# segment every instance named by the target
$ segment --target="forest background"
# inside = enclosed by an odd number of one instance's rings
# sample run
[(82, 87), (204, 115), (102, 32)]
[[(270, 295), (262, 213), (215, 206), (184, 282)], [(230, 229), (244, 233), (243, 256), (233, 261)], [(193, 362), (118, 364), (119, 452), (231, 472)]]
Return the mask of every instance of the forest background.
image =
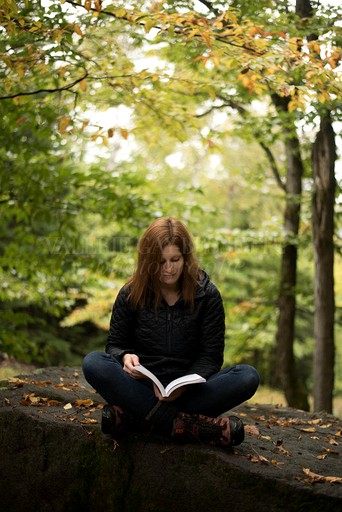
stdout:
[(0, 0), (0, 107), (1, 115), (0, 182), (0, 351), (21, 362), (39, 365), (78, 365), (88, 351), (103, 348), (114, 296), (133, 270), (137, 239), (155, 217), (172, 216), (182, 219), (193, 233), (199, 260), (222, 292), (227, 318), (225, 364), (244, 362), (257, 366), (266, 392), (262, 399), (268, 402), (273, 389), (282, 390), (289, 405), (342, 414), (342, 336), (341, 171), (338, 146), (341, 127), (341, 9), (335, 1), (319, 2), (305, 0), (216, 1), (133, 2), (87, 0), (80, 2), (61, 0), (24, 1)]

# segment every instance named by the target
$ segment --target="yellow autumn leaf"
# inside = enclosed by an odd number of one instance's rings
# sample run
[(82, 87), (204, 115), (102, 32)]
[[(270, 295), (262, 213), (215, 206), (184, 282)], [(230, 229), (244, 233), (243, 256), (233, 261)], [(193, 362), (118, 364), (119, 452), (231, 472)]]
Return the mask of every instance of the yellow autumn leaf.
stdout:
[(94, 0), (94, 4), (96, 11), (100, 12), (102, 9), (102, 7), (101, 0)]
[(73, 29), (76, 34), (82, 37), (83, 37), (83, 33), (80, 27), (76, 23), (73, 25)]
[(154, 27), (155, 23), (155, 21), (151, 18), (150, 18), (145, 21), (144, 28), (146, 33), (149, 33), (152, 28)]
[(79, 86), (81, 91), (85, 92), (87, 89), (87, 83), (86, 79), (84, 79), (80, 81)]
[(325, 476), (312, 472), (310, 469), (306, 468), (302, 468), (303, 473), (307, 475), (312, 482), (316, 482), (337, 483), (342, 483), (342, 479), (341, 477), (329, 476)]
[(70, 123), (70, 117), (68, 116), (63, 116), (59, 121), (59, 123), (58, 130), (60, 134), (62, 134), (66, 133), (66, 130)]
[(79, 399), (75, 401), (75, 406), (78, 407), (84, 407), (88, 408), (92, 406), (93, 405), (93, 401), (90, 399)]
[(99, 422), (95, 419), (89, 418), (84, 418), (84, 419), (80, 421), (80, 423), (85, 424), (95, 424)]

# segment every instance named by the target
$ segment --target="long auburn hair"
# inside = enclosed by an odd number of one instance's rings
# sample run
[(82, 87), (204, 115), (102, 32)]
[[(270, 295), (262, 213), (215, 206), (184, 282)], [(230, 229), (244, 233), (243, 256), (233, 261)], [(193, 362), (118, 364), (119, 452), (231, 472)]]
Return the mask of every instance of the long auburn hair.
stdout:
[(129, 299), (132, 309), (141, 308), (152, 303), (157, 310), (161, 302), (162, 298), (160, 279), (160, 275), (161, 257), (163, 249), (168, 245), (174, 245), (178, 247), (184, 259), (184, 265), (182, 274), (180, 278), (180, 286), (184, 302), (192, 307), (194, 306), (194, 302), (197, 283), (200, 278), (201, 272), (194, 251), (194, 246), (191, 235), (183, 223), (170, 217), (166, 218), (159, 218), (150, 225), (143, 234), (138, 244), (138, 257), (135, 272), (125, 285), (130, 288)]

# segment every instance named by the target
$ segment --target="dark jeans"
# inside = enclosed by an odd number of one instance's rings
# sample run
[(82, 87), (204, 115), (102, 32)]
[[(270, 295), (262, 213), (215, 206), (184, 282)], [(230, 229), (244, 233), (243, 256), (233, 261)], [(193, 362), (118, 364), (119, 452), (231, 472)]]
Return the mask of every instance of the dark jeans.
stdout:
[[(172, 430), (170, 426), (178, 411), (193, 414), (201, 414), (216, 417), (224, 413), (252, 397), (256, 391), (259, 384), (259, 376), (254, 367), (247, 365), (235, 365), (224, 369), (208, 378), (205, 383), (190, 385), (187, 389), (179, 398), (172, 402), (161, 402), (159, 420), (167, 426), (166, 430)], [(111, 405), (117, 405), (141, 418), (145, 418), (158, 402), (153, 390), (153, 385), (149, 379), (135, 379), (124, 371), (120, 362), (114, 357), (102, 352), (91, 352), (83, 360), (83, 371), (86, 379), (93, 388)]]

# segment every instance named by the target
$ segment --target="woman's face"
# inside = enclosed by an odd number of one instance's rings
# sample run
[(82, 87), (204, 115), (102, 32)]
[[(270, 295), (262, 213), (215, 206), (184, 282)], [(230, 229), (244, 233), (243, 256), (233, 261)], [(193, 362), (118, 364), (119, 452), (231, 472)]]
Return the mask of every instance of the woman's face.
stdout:
[(160, 279), (162, 284), (172, 286), (176, 285), (183, 271), (184, 263), (184, 259), (182, 254), (179, 249), (176, 245), (167, 245), (162, 251), (161, 255), (160, 268)]

